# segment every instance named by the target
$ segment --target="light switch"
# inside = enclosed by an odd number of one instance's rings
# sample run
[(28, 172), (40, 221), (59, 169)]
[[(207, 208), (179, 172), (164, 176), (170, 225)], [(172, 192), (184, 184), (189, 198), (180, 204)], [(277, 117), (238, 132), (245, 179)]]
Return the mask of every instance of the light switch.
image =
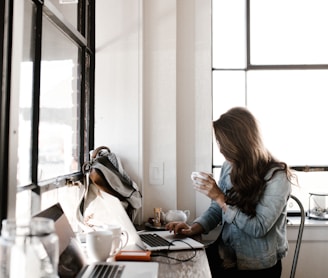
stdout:
[(149, 180), (150, 184), (155, 185), (163, 185), (164, 181), (164, 163), (162, 162), (151, 162), (149, 168)]

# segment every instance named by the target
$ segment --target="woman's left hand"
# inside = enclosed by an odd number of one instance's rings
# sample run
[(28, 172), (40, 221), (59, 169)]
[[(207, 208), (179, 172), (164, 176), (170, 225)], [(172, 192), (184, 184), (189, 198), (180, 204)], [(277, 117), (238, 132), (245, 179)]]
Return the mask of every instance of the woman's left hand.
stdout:
[(193, 182), (195, 190), (207, 196), (218, 203), (219, 205), (224, 204), (224, 195), (221, 189), (217, 186), (216, 182), (211, 175), (203, 172), (200, 172), (200, 173), (202, 177), (195, 177)]

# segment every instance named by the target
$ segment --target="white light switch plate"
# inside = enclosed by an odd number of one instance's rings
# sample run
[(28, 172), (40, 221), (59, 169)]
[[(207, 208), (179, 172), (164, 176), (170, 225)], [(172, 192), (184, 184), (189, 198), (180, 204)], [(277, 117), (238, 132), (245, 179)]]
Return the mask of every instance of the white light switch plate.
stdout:
[(150, 184), (155, 185), (163, 185), (164, 183), (164, 163), (162, 162), (151, 162), (149, 168), (149, 180)]

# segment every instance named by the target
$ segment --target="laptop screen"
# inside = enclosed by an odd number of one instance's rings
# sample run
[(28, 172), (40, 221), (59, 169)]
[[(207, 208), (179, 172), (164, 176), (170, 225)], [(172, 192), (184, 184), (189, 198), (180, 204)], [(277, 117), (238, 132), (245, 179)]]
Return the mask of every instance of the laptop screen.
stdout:
[[(52, 219), (55, 221), (55, 227), (59, 240), (60, 257), (59, 258), (58, 273), (60, 278), (80, 277), (92, 272), (95, 266), (93, 263), (87, 267), (87, 263), (86, 256), (67, 219), (62, 208), (59, 203), (58, 203), (34, 216), (35, 217), (44, 217)], [(154, 262), (114, 262), (119, 265), (124, 264), (124, 270), (121, 277), (123, 278), (148, 277), (158, 277), (158, 263)], [(107, 265), (109, 266), (115, 263), (112, 263)]]
[(58, 272), (60, 277), (75, 277), (84, 266), (86, 263), (85, 259), (83, 255), (83, 251), (80, 246), (78, 241), (60, 204), (58, 203), (45, 210), (33, 216), (36, 217), (43, 217), (53, 219), (55, 223), (55, 229), (58, 236), (59, 242), (59, 257)]

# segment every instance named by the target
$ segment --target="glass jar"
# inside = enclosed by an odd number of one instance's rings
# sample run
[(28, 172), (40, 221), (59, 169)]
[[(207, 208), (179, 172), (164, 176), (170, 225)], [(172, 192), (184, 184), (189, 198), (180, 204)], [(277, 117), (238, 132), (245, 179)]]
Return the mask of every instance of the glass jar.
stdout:
[(12, 246), (10, 242), (6, 240), (1, 236), (0, 237), (0, 277), (3, 278), (10, 278), (10, 260), (11, 248)]
[(160, 208), (154, 208), (154, 218), (153, 225), (156, 227), (161, 227), (161, 217), (162, 209)]
[(322, 220), (328, 220), (328, 193), (309, 193), (309, 203), (308, 218), (310, 218)]
[(20, 277), (24, 278), (31, 277), (40, 277), (49, 278), (58, 277), (59, 246), (58, 237), (55, 231), (54, 221), (47, 218), (38, 217), (25, 221), (19, 221), (12, 219), (6, 219), (2, 221), (1, 240), (1, 253), (6, 253), (7, 257), (6, 261), (2, 260), (0, 274), (6, 277)]

